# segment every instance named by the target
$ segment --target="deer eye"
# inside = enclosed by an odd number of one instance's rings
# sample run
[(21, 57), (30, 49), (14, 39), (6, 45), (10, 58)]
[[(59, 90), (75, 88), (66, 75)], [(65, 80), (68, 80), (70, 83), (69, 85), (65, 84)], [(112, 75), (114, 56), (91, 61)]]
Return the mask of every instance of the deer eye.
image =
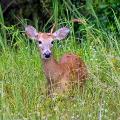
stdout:
[(52, 41), (51, 44), (54, 44), (54, 41)]
[(42, 44), (42, 41), (38, 41), (39, 44)]

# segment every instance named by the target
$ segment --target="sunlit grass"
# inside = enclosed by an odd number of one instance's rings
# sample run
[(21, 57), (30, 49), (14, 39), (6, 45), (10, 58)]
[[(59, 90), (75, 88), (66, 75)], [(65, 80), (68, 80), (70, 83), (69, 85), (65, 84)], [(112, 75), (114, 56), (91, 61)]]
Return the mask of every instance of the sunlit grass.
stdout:
[[(5, 52), (1, 53), (0, 60), (0, 68), (1, 90), (1, 97), (2, 101), (1, 104), (2, 108), (1, 111), (3, 120), (12, 119), (46, 119), (89, 119), (94, 120), (102, 118), (103, 119), (118, 119), (120, 112), (120, 100), (119, 102), (120, 96), (120, 80), (119, 82), (120, 74), (120, 66), (119, 49), (119, 45), (115, 37), (108, 34), (104, 36), (104, 34), (100, 33), (100, 29), (98, 32), (93, 29), (87, 31), (87, 36), (85, 40), (80, 47), (75, 41), (74, 36), (70, 35), (70, 37), (64, 41), (59, 43), (60, 44), (55, 43), (54, 50), (55, 57), (58, 59), (66, 52), (73, 52), (79, 55), (85, 62), (88, 68), (89, 73), (89, 77), (84, 89), (81, 93), (79, 90), (75, 89), (73, 98), (68, 95), (64, 95), (64, 97), (58, 97), (51, 99), (46, 97), (46, 90), (45, 86), (46, 80), (44, 75), (41, 61), (39, 53), (37, 48), (34, 42), (30, 43), (28, 39), (24, 35), (19, 32), (13, 38), (17, 40), (17, 44), (13, 44), (13, 48), (8, 48)], [(113, 39), (108, 44), (109, 48), (104, 44), (103, 38), (107, 40)]]

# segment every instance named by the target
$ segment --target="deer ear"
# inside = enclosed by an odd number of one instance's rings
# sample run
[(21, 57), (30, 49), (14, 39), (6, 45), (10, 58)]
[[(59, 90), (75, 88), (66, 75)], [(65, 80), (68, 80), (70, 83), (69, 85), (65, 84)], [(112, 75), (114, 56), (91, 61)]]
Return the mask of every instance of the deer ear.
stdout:
[(38, 34), (37, 30), (32, 26), (29, 25), (25, 27), (25, 31), (29, 38), (30, 37), (32, 39), (36, 39), (36, 38)]
[(70, 29), (66, 27), (64, 27), (57, 30), (57, 31), (53, 33), (53, 34), (55, 38), (55, 39), (60, 40), (64, 39), (68, 34), (70, 31)]

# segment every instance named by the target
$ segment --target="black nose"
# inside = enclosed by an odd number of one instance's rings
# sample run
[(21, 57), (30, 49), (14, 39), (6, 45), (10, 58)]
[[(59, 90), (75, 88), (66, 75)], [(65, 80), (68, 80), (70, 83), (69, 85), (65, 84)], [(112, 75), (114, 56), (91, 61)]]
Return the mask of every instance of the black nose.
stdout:
[(50, 58), (51, 54), (50, 52), (45, 52), (47, 53), (44, 53), (45, 58)]

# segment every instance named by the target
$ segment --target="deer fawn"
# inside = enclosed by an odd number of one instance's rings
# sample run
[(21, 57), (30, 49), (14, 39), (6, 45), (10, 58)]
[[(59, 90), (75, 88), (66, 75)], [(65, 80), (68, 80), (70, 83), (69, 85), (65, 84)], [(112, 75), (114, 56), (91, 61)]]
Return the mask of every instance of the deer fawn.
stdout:
[(38, 44), (39, 49), (40, 51), (43, 64), (44, 68), (45, 75), (47, 79), (47, 82), (49, 93), (53, 93), (53, 91), (56, 93), (63, 93), (63, 91), (67, 91), (70, 87), (72, 82), (74, 82), (80, 84), (80, 86), (83, 86), (83, 84), (87, 75), (87, 69), (84, 63), (77, 55), (73, 54), (66, 54), (61, 58), (60, 62), (57, 62), (54, 58), (52, 54), (51, 49), (53, 45), (53, 41), (58, 40), (63, 40), (68, 34), (70, 30), (66, 27), (61, 28), (55, 32), (53, 33), (45, 33), (37, 32), (37, 31), (34, 27), (30, 26), (26, 26), (28, 27), (25, 27), (26, 34), (31, 38), (35, 40)]

